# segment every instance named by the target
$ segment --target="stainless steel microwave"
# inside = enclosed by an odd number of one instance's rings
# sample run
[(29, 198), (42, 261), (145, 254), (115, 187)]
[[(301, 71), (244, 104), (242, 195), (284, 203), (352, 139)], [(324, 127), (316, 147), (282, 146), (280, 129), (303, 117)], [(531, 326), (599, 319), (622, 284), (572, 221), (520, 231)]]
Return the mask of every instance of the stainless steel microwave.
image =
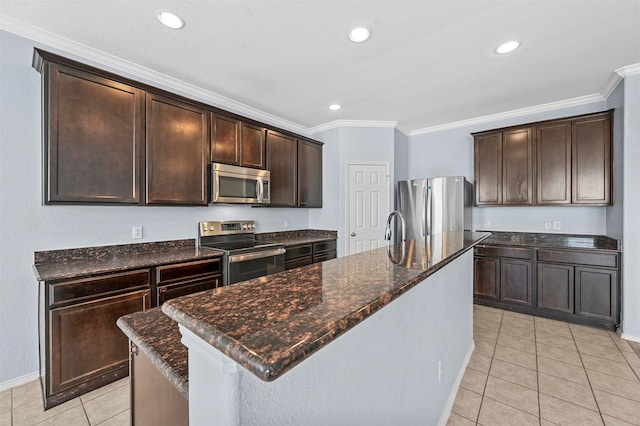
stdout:
[(211, 203), (257, 204), (269, 204), (270, 200), (270, 172), (266, 170), (248, 168), (216, 163), (211, 163)]

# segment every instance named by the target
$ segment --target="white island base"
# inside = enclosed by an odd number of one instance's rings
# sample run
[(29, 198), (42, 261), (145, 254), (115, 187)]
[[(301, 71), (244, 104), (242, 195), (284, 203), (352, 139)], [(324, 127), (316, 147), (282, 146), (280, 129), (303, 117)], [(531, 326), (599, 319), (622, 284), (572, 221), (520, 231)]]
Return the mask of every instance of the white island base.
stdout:
[(265, 382), (181, 325), (182, 341), (189, 349), (189, 425), (393, 425), (446, 425), (462, 377), (473, 350), (472, 314), (473, 250), (468, 250), (401, 296), (312, 355), (273, 382)]

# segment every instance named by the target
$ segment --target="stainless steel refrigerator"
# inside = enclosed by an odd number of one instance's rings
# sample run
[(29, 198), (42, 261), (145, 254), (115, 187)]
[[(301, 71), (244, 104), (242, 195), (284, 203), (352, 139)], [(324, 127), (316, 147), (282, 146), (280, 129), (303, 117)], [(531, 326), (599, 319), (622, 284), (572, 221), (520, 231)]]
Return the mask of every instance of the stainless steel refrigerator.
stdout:
[[(471, 230), (472, 226), (473, 185), (462, 176), (443, 177), (419, 179), (407, 181), (399, 181), (397, 185), (396, 208), (404, 217), (406, 229), (406, 240), (416, 239), (449, 231), (456, 231)], [(399, 241), (399, 221), (396, 221), (395, 241)]]

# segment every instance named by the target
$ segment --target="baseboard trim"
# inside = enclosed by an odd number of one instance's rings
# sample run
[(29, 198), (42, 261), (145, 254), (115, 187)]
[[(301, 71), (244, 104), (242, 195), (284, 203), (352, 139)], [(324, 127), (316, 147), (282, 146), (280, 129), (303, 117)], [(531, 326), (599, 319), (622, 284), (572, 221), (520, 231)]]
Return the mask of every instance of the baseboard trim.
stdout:
[(635, 342), (640, 343), (640, 336), (636, 336), (628, 334), (629, 333), (624, 333), (624, 330), (621, 334), (621, 338), (627, 340)]
[(28, 383), (40, 377), (38, 371), (34, 371), (34, 372), (0, 383), (0, 392), (15, 387)]
[(451, 413), (460, 385), (469, 362), (475, 348), (475, 343), (476, 342), (472, 341), (461, 367), (456, 378), (454, 385), (444, 408), (440, 419), (438, 423), (439, 426), (445, 426)]

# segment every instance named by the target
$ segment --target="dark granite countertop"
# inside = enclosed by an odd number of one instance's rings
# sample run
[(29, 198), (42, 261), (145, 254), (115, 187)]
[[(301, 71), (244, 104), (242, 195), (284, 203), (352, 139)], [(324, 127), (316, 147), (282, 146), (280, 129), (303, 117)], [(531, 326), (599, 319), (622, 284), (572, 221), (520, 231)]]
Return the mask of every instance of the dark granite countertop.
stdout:
[(181, 335), (178, 328), (178, 324), (162, 312), (160, 308), (154, 308), (148, 310), (127, 315), (119, 318), (116, 323), (125, 334), (151, 361), (159, 370), (176, 388), (188, 400), (188, 350), (181, 342)]
[(298, 230), (264, 233), (256, 234), (256, 240), (265, 241), (284, 244), (285, 248), (289, 247), (333, 240), (337, 239), (337, 231), (323, 230), (311, 230)]
[(336, 338), (358, 324), (487, 237), (488, 233), (466, 232), (451, 232), (427, 239), (426, 244), (415, 240), (306, 266), (217, 289), (166, 301), (162, 309), (166, 314), (263, 380), (272, 381)]
[(89, 276), (104, 273), (117, 272), (166, 264), (221, 257), (223, 253), (205, 248), (200, 249), (195, 246), (195, 240), (177, 240), (172, 241), (93, 247), (36, 252), (34, 254), (34, 269), (37, 281), (47, 281)]
[(483, 244), (492, 245), (526, 246), (548, 248), (574, 249), (595, 250), (620, 251), (620, 244), (619, 240), (603, 236), (592, 235), (539, 233), (507, 232), (490, 231), (492, 235), (483, 242)]

